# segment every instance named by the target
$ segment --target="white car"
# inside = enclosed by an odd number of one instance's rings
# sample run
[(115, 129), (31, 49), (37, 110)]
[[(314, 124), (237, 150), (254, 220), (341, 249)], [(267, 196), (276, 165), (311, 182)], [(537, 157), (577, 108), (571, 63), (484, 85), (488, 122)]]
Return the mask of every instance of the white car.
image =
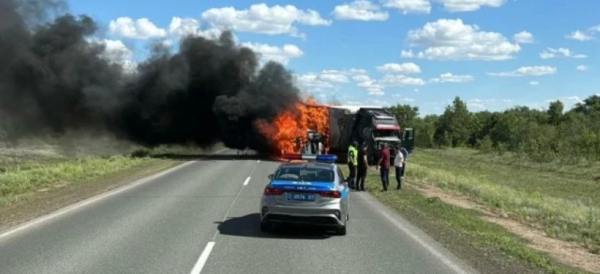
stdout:
[(261, 231), (272, 231), (277, 223), (307, 224), (334, 228), (339, 235), (346, 235), (347, 225), (349, 218), (349, 188), (340, 169), (334, 162), (338, 158), (334, 155), (317, 155), (313, 157), (299, 157), (303, 159), (312, 158), (318, 162), (288, 163), (282, 163), (273, 174), (269, 175), (269, 182), (265, 188), (262, 196), (260, 205)]

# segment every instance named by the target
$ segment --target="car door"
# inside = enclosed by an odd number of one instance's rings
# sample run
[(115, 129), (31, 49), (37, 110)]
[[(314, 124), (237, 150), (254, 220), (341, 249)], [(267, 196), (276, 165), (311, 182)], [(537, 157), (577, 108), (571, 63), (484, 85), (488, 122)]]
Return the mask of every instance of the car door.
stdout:
[(338, 178), (338, 182), (342, 195), (341, 208), (345, 217), (348, 213), (349, 205), (349, 197), (350, 191), (348, 186), (344, 179), (345, 178), (343, 173), (339, 167), (337, 167)]

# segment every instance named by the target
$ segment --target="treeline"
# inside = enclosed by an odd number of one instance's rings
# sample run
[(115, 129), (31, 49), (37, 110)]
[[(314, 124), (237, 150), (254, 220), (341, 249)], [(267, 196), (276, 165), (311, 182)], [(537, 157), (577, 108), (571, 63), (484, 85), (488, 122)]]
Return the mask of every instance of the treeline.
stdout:
[(396, 105), (390, 109), (396, 116), (403, 127), (411, 127), (415, 129), (415, 146), (420, 147), (431, 148), (454, 147), (469, 147), (476, 148), (484, 152), (494, 152), (502, 154), (508, 151), (527, 156), (535, 161), (546, 162), (559, 159), (564, 161), (576, 162), (583, 159), (592, 160), (600, 160), (600, 96), (593, 95), (566, 112), (563, 103), (559, 101), (551, 102), (546, 110), (533, 109), (523, 106), (514, 107), (500, 112), (481, 111), (477, 112), (470, 112), (465, 102), (457, 96), (441, 115), (427, 115), (423, 117), (419, 116), (419, 107), (407, 105)]

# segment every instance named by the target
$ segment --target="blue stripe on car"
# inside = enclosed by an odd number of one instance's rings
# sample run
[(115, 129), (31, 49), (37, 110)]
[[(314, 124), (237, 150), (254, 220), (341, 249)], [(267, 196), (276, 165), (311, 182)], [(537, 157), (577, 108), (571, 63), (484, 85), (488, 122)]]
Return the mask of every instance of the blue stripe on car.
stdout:
[(325, 182), (311, 182), (299, 181), (279, 180), (275, 180), (271, 182), (271, 186), (277, 188), (296, 190), (310, 190), (317, 191), (334, 190), (334, 184)]

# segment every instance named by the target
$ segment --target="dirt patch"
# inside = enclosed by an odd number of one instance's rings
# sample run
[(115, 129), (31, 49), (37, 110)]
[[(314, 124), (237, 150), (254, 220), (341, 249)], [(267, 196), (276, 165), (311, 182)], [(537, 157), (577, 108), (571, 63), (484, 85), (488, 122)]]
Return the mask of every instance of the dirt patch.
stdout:
[(528, 226), (510, 218), (507, 214), (496, 213), (460, 194), (450, 191), (446, 191), (431, 185), (419, 184), (410, 186), (419, 191), (428, 197), (438, 197), (444, 202), (453, 205), (464, 208), (476, 210), (484, 214), (482, 219), (499, 225), (528, 241), (528, 245), (533, 248), (547, 253), (561, 263), (575, 267), (594, 273), (600, 273), (600, 255), (590, 253), (583, 247), (577, 244), (552, 238), (547, 235), (544, 231)]
[(66, 206), (130, 183), (136, 180), (169, 168), (174, 166), (180, 162), (169, 160), (154, 160), (148, 163), (93, 180), (81, 182), (76, 182), (68, 184), (64, 182), (58, 182), (53, 187), (41, 189), (24, 199), (0, 208), (0, 231), (15, 226), (19, 224), (47, 214)]

